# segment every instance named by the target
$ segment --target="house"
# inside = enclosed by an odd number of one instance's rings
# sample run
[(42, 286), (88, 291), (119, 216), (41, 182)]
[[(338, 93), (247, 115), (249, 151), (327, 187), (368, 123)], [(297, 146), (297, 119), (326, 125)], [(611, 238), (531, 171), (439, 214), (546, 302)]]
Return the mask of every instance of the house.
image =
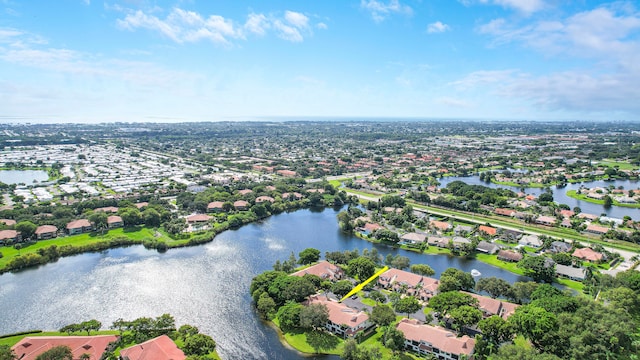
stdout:
[(21, 237), (19, 232), (15, 230), (0, 230), (0, 243), (10, 243), (17, 242), (21, 240)]
[(541, 247), (543, 245), (543, 241), (536, 235), (530, 234), (526, 234), (517, 242), (521, 245), (525, 246), (529, 246), (537, 248)]
[(256, 198), (255, 202), (258, 203), (267, 202), (274, 203), (275, 199), (269, 196), (260, 196)]
[(603, 254), (595, 251), (590, 248), (583, 248), (579, 249), (576, 249), (572, 254), (574, 257), (585, 260), (591, 262), (597, 262), (603, 260), (604, 256)]
[(429, 245), (434, 245), (443, 248), (447, 247), (448, 243), (452, 239), (448, 237), (434, 236), (428, 236), (427, 241)]
[(517, 252), (508, 250), (500, 250), (498, 253), (497, 258), (500, 260), (510, 262), (517, 262), (523, 259), (523, 255)]
[(512, 209), (504, 208), (497, 208), (494, 210), (495, 214), (505, 216), (512, 217), (515, 215), (516, 211)]
[(54, 238), (57, 236), (57, 232), (58, 230), (56, 226), (50, 225), (41, 225), (36, 229), (35, 233), (37, 237), (38, 240), (44, 240)]
[(141, 209), (148, 206), (148, 202), (137, 202), (139, 203), (135, 203), (136, 208)]
[(160, 336), (139, 344), (120, 350), (120, 356), (122, 360), (145, 360), (149, 359), (158, 360), (184, 360), (186, 357), (182, 350), (178, 348), (171, 338), (166, 335), (162, 335)]
[(186, 219), (187, 223), (192, 224), (203, 224), (208, 223), (208, 222), (211, 218), (211, 216), (204, 214), (192, 214), (194, 215), (187, 216)]
[(281, 194), (283, 195), (281, 196), (283, 200), (298, 200), (302, 199), (303, 195), (299, 193), (295, 192), (291, 193), (286, 192)]
[(589, 224), (585, 230), (585, 232), (588, 232), (593, 234), (602, 235), (607, 233), (610, 229), (607, 227), (600, 226), (595, 224)]
[(551, 226), (555, 225), (556, 221), (556, 218), (551, 216), (539, 216), (539, 217), (535, 219), (535, 223), (538, 224), (549, 226)]
[(369, 321), (369, 317), (365, 312), (355, 310), (337, 301), (329, 300), (325, 297), (320, 295), (310, 296), (310, 297), (306, 304), (321, 304), (327, 307), (329, 314), (328, 321), (325, 327), (327, 330), (337, 335), (345, 338), (350, 337), (354, 337), (358, 332), (367, 330), (373, 327), (373, 323)]
[(16, 221), (12, 219), (0, 219), (0, 223), (4, 223), (7, 226), (11, 226), (16, 225)]
[(121, 217), (120, 216), (112, 215), (113, 216), (108, 216), (107, 221), (108, 228), (112, 229), (115, 228), (123, 227), (124, 225), (124, 223)]
[(400, 241), (406, 244), (420, 244), (425, 242), (426, 240), (426, 235), (424, 234), (414, 232), (410, 232), (410, 233), (405, 234), (400, 237)]
[(207, 206), (207, 212), (222, 212), (223, 210), (224, 203), (220, 201), (212, 201), (214, 202), (210, 202)]
[(510, 316), (514, 313), (516, 309), (519, 305), (496, 299), (489, 297), (467, 292), (461, 291), (461, 292), (469, 295), (478, 300), (478, 308), (483, 312), (483, 316), (486, 317), (497, 315), (501, 317), (506, 320)]
[(455, 234), (458, 235), (465, 235), (470, 233), (473, 231), (473, 227), (472, 226), (464, 225), (457, 225), (454, 229)]
[(566, 219), (563, 219), (560, 225), (562, 227), (567, 228), (571, 228), (572, 226), (571, 220), (568, 218), (564, 218)]
[(297, 176), (297, 173), (295, 171), (287, 170), (277, 170), (276, 173), (284, 177), (293, 177)]
[(583, 281), (586, 277), (586, 270), (583, 268), (575, 268), (575, 267), (558, 264), (556, 264), (556, 274), (560, 277), (562, 277), (577, 281)]
[(110, 206), (108, 207), (103, 207), (94, 209), (95, 212), (116, 213), (117, 213), (119, 209), (118, 207)]
[(572, 247), (572, 245), (563, 241), (553, 241), (549, 250), (554, 253), (559, 253), (568, 252)]
[(450, 223), (441, 221), (433, 220), (431, 221), (430, 222), (430, 226), (440, 231), (447, 231), (451, 229), (452, 227), (452, 225)]
[(487, 235), (491, 236), (495, 236), (497, 233), (497, 229), (493, 227), (484, 225), (480, 225), (478, 228), (478, 231)]
[(242, 200), (238, 200), (233, 203), (234, 208), (239, 211), (241, 211), (248, 210), (248, 209), (250, 205), (247, 201)]
[(386, 271), (378, 277), (378, 285), (386, 289), (405, 293), (409, 295), (414, 295), (423, 300), (427, 300), (436, 294), (439, 284), (438, 280), (410, 272), (393, 268)]
[(575, 212), (570, 210), (562, 209), (564, 210), (560, 210), (559, 212), (562, 217), (566, 219), (569, 218), (573, 217), (575, 214)]
[(319, 277), (324, 280), (336, 281), (340, 280), (344, 276), (344, 272), (341, 268), (324, 260), (316, 264), (306, 268), (293, 273), (292, 276), (297, 276), (301, 277), (307, 274), (315, 275)]
[(399, 331), (403, 333), (405, 340), (405, 348), (423, 355), (430, 355), (439, 359), (452, 360), (457, 360), (462, 357), (471, 358), (475, 345), (475, 340), (466, 335), (458, 338), (455, 333), (440, 327), (420, 324), (416, 319), (403, 319), (396, 327)]
[(577, 216), (578, 218), (587, 220), (592, 221), (594, 221), (598, 219), (600, 217), (597, 215), (585, 213), (579, 213)]
[(238, 194), (243, 196), (246, 195), (253, 193), (253, 190), (249, 189), (243, 189), (238, 191)]
[(96, 336), (43, 336), (25, 337), (17, 343), (11, 348), (15, 354), (17, 359), (26, 360), (34, 360), (42, 353), (54, 347), (61, 346), (68, 346), (71, 350), (73, 355), (73, 359), (80, 359), (83, 354), (88, 354), (90, 359), (101, 359), (102, 355), (107, 349), (110, 343), (117, 340), (117, 336), (113, 335), (98, 335)]
[(497, 245), (483, 240), (479, 242), (476, 248), (477, 251), (485, 253), (492, 255), (499, 251), (500, 247)]
[(66, 226), (67, 231), (69, 235), (79, 234), (91, 231), (92, 230), (92, 226), (90, 222), (86, 219), (80, 219), (73, 221), (69, 222)]
[(471, 240), (468, 239), (463, 237), (458, 236), (454, 236), (452, 239), (453, 244), (455, 249), (459, 249), (463, 247), (465, 245), (469, 245), (471, 244)]
[(365, 234), (371, 234), (377, 230), (381, 229), (385, 228), (384, 227), (376, 223), (366, 223), (363, 227), (359, 228), (360, 231)]

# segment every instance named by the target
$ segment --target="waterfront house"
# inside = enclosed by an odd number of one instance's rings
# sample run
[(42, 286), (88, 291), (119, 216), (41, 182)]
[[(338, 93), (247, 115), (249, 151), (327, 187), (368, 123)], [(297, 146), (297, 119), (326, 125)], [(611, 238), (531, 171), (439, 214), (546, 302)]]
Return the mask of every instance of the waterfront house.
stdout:
[(369, 321), (369, 317), (365, 312), (356, 310), (336, 301), (327, 299), (325, 296), (317, 295), (310, 296), (308, 301), (306, 301), (306, 305), (317, 304), (325, 305), (327, 307), (329, 315), (325, 328), (329, 331), (344, 338), (350, 338), (355, 336), (358, 332), (365, 331), (373, 327), (373, 323)]
[(68, 223), (67, 222), (66, 228), (69, 235), (79, 234), (87, 232), (89, 232), (92, 230), (92, 226), (88, 219), (80, 219), (78, 220), (72, 221)]
[(497, 258), (500, 260), (510, 262), (517, 262), (523, 259), (523, 255), (517, 252), (508, 250), (500, 250), (498, 253)]
[(19, 232), (15, 230), (0, 230), (0, 243), (6, 244), (11, 243), (17, 242), (21, 240), (21, 237)]
[(99, 335), (95, 336), (43, 336), (25, 337), (17, 343), (11, 348), (15, 354), (17, 359), (26, 360), (34, 360), (41, 354), (54, 347), (61, 346), (66, 346), (70, 348), (74, 359), (81, 359), (83, 354), (88, 354), (90, 359), (101, 359), (103, 354), (107, 349), (110, 343), (117, 340), (117, 336), (113, 335)]
[(289, 193), (290, 192), (286, 192), (281, 194), (283, 195), (281, 196), (283, 200), (299, 200), (303, 198), (303, 195), (297, 192)]
[(466, 335), (458, 338), (455, 333), (442, 328), (434, 326), (421, 324), (416, 319), (403, 319), (396, 327), (399, 331), (403, 333), (405, 340), (405, 348), (423, 355), (430, 355), (442, 360), (457, 360), (464, 356), (470, 358), (473, 353), (475, 345), (475, 340)]
[(114, 215), (110, 216), (107, 219), (108, 228), (110, 229), (122, 227), (124, 226), (124, 224), (123, 220), (120, 216)]
[(414, 232), (410, 232), (401, 236), (400, 239), (401, 242), (407, 244), (420, 244), (424, 243), (426, 239), (426, 235), (424, 234)]
[(306, 268), (293, 273), (292, 276), (297, 276), (301, 277), (307, 274), (315, 275), (319, 277), (324, 280), (337, 281), (343, 278), (344, 272), (341, 268), (324, 260), (316, 264)]
[(575, 267), (558, 264), (556, 264), (556, 274), (560, 277), (562, 277), (577, 281), (583, 281), (586, 277), (586, 271), (583, 267), (575, 268)]
[(477, 251), (485, 253), (492, 255), (499, 251), (501, 248), (497, 245), (483, 240), (479, 242), (476, 248)]
[(439, 284), (439, 280), (410, 272), (393, 268), (386, 271), (378, 277), (378, 285), (382, 288), (415, 296), (422, 300), (427, 300), (436, 294)]
[(194, 214), (186, 217), (186, 219), (187, 223), (192, 224), (206, 224), (211, 218), (211, 216), (204, 214)]
[(178, 348), (171, 338), (166, 335), (162, 335), (160, 336), (139, 344), (120, 350), (120, 358), (123, 360), (183, 360), (187, 358), (186, 357), (182, 350)]
[(58, 230), (56, 226), (50, 225), (41, 225), (36, 229), (35, 233), (37, 237), (38, 240), (44, 240), (54, 238), (57, 236), (57, 232)]
[(267, 202), (274, 203), (275, 201), (275, 199), (269, 196), (258, 196), (255, 201), (257, 204), (260, 203)]

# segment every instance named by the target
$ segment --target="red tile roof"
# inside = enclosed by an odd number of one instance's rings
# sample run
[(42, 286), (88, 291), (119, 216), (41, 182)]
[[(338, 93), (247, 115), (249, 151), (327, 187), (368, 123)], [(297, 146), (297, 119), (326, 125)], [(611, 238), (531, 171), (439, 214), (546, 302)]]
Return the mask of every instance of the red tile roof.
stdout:
[(432, 220), (430, 223), (430, 225), (437, 228), (441, 230), (447, 230), (451, 228), (451, 224), (450, 224), (447, 222)]
[(339, 280), (341, 277), (343, 272), (342, 269), (337, 266), (332, 264), (324, 260), (319, 262), (319, 263), (293, 273), (292, 276), (297, 276), (301, 277), (306, 274), (310, 274), (315, 275), (323, 279), (335, 280)]
[(519, 305), (480, 295), (472, 293), (461, 291), (477, 299), (479, 304), (479, 309), (490, 315), (498, 315), (504, 318), (505, 320), (515, 312), (515, 310)]
[(0, 219), (0, 223), (1, 222), (8, 226), (11, 226), (16, 224), (16, 221), (12, 219)]
[(489, 226), (484, 225), (480, 225), (482, 226), (479, 226), (478, 230), (485, 233), (489, 235), (496, 235), (497, 231), (497, 229)]
[(24, 360), (32, 360), (36, 359), (38, 355), (54, 347), (65, 345), (72, 349), (73, 359), (79, 359), (82, 354), (89, 354), (91, 360), (95, 360), (100, 359), (109, 343), (114, 341), (118, 338), (114, 335), (99, 335), (97, 336), (48, 336), (26, 337), (21, 340), (12, 347), (13, 350), (19, 359)]
[(267, 201), (272, 203), (276, 200), (275, 199), (269, 196), (260, 196), (255, 199), (256, 203), (259, 203)]
[(468, 356), (473, 352), (475, 345), (475, 340), (466, 335), (459, 337), (454, 333), (439, 327), (418, 324), (417, 320), (411, 319), (404, 319), (397, 325), (397, 329), (403, 333), (406, 340), (429, 344), (433, 347), (438, 349), (443, 352), (460, 355), (464, 354)]
[(326, 305), (329, 312), (329, 319), (332, 323), (340, 325), (344, 324), (350, 328), (355, 328), (366, 322), (369, 318), (365, 312), (361, 311), (357, 311), (339, 302), (328, 300), (323, 296), (317, 295), (310, 297), (309, 304), (322, 304)]
[(11, 239), (13, 239), (17, 237), (18, 233), (16, 230), (0, 230), (0, 240)]
[(122, 218), (119, 216), (112, 215), (114, 216), (109, 216), (107, 219), (107, 223), (110, 224), (123, 222)]
[(72, 221), (67, 224), (66, 227), (68, 229), (72, 229), (84, 227), (91, 227), (91, 223), (86, 219), (81, 219), (73, 221)]
[(205, 214), (195, 214), (186, 217), (187, 222), (205, 222), (210, 220), (212, 218), (211, 217)]
[(35, 234), (38, 235), (44, 234), (46, 233), (57, 232), (57, 227), (52, 225), (41, 225), (36, 229)]
[(593, 250), (589, 248), (580, 248), (582, 249), (577, 249), (573, 252), (572, 256), (589, 261), (599, 261), (603, 259), (603, 254), (600, 253)]
[(210, 202), (207, 207), (209, 209), (222, 209), (224, 204), (222, 201), (212, 201), (214, 202)]
[(182, 360), (187, 359), (185, 355), (167, 335), (162, 335), (158, 337), (137, 345), (121, 350), (120, 354), (122, 358), (130, 360)]

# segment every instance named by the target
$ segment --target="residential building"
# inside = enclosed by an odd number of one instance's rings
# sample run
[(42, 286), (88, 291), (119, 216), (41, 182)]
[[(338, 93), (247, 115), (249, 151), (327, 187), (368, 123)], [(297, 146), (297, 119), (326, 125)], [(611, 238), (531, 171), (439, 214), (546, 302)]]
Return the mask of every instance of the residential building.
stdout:
[(214, 202), (210, 202), (207, 206), (207, 212), (222, 212), (223, 210), (224, 203), (221, 201), (212, 201)]
[(243, 190), (239, 190), (238, 193), (240, 195), (244, 195), (242, 196), (247, 195), (253, 193), (253, 190), (249, 189), (241, 189)]
[(12, 219), (0, 219), (0, 223), (4, 223), (7, 226), (11, 226), (16, 225), (16, 221)]
[(461, 292), (469, 295), (478, 300), (478, 307), (483, 313), (483, 317), (488, 317), (494, 315), (500, 316), (505, 320), (514, 313), (516, 309), (519, 305), (496, 299), (489, 297), (467, 292), (461, 291)]
[(498, 253), (497, 258), (500, 260), (510, 262), (517, 262), (523, 259), (523, 255), (517, 252), (508, 250), (500, 250)]
[(107, 221), (108, 228), (112, 229), (115, 228), (123, 227), (124, 225), (123, 219), (119, 216), (115, 215), (111, 215), (113, 216), (108, 216)]
[(120, 350), (120, 358), (123, 360), (184, 360), (186, 357), (182, 350), (178, 348), (171, 338), (166, 335), (162, 335), (160, 336), (139, 344)]
[(315, 275), (323, 279), (333, 281), (337, 281), (341, 279), (345, 275), (342, 269), (336, 265), (332, 264), (325, 260), (323, 260), (316, 264), (291, 274), (293, 276), (297, 276), (301, 277), (307, 274)]
[(34, 360), (42, 353), (54, 347), (61, 346), (68, 346), (71, 350), (73, 355), (73, 359), (81, 359), (82, 354), (88, 354), (90, 359), (100, 359), (108, 347), (110, 343), (117, 340), (117, 336), (113, 335), (99, 335), (95, 336), (43, 336), (25, 337), (12, 347), (17, 359), (24, 360)]
[(604, 256), (603, 254), (595, 251), (590, 248), (582, 248), (578, 249), (575, 249), (575, 250), (572, 254), (574, 257), (591, 262), (597, 262), (603, 260)]
[(497, 233), (497, 229), (493, 227), (484, 225), (480, 225), (478, 228), (478, 231), (487, 235), (491, 236), (495, 236)]
[(572, 247), (572, 245), (563, 241), (553, 241), (549, 250), (554, 253), (559, 253), (568, 252)]
[(535, 223), (538, 224), (549, 226), (551, 226), (555, 225), (556, 221), (556, 218), (551, 216), (540, 216), (535, 219)]
[(90, 232), (93, 228), (89, 220), (85, 219), (81, 219), (73, 221), (67, 223), (66, 228), (69, 235), (79, 234), (87, 232)]
[(431, 227), (440, 231), (447, 231), (451, 229), (452, 227), (451, 223), (435, 220), (430, 221), (430, 223)]
[(18, 231), (14, 230), (0, 230), (0, 243), (10, 243), (17, 242), (21, 240), (20, 234)]
[(440, 327), (420, 324), (416, 319), (404, 319), (397, 325), (397, 329), (402, 332), (405, 338), (405, 348), (424, 355), (432, 355), (439, 359), (450, 360), (458, 360), (463, 356), (470, 358), (473, 353), (475, 345), (475, 340), (466, 335), (458, 338), (455, 333)]
[(324, 326), (327, 330), (337, 335), (345, 338), (350, 337), (354, 337), (358, 332), (367, 330), (373, 327), (373, 323), (369, 321), (369, 317), (365, 312), (355, 310), (339, 302), (327, 299), (325, 296), (320, 295), (311, 296), (307, 302), (308, 305), (313, 304), (321, 304), (327, 307), (329, 314), (328, 323)]
[(583, 267), (577, 268), (560, 264), (556, 264), (556, 274), (560, 277), (562, 277), (577, 281), (583, 281), (586, 277), (586, 271)]
[(246, 201), (242, 200), (238, 200), (233, 203), (235, 209), (239, 211), (249, 210), (250, 204)]
[(187, 223), (192, 224), (206, 224), (211, 218), (211, 216), (204, 214), (194, 214), (186, 217), (186, 219)]
[(476, 248), (477, 251), (485, 253), (492, 255), (499, 251), (501, 248), (497, 245), (483, 240), (479, 242)]
[(386, 271), (378, 277), (378, 285), (386, 289), (405, 293), (409, 295), (413, 295), (423, 300), (427, 300), (436, 294), (439, 284), (439, 280), (413, 273), (393, 268)]
[(531, 234), (527, 234), (527, 235), (522, 236), (520, 240), (518, 242), (519, 244), (525, 246), (529, 246), (537, 248), (541, 247), (543, 245), (543, 241), (536, 235)]
[(37, 237), (38, 240), (44, 240), (54, 238), (57, 236), (57, 232), (58, 230), (56, 226), (50, 225), (41, 225), (36, 229), (35, 233)]
[(110, 206), (108, 207), (103, 207), (94, 209), (95, 212), (100, 212), (113, 213), (117, 213), (119, 209), (118, 207)]
[(260, 196), (256, 198), (255, 202), (258, 203), (267, 202), (274, 203), (275, 201), (275, 199), (269, 196)]
[(585, 230), (585, 232), (588, 232), (593, 234), (602, 235), (607, 233), (610, 229), (607, 227), (602, 226), (594, 224), (589, 224)]
[(406, 244), (421, 244), (425, 242), (426, 238), (426, 234), (423, 234), (414, 232), (410, 232), (410, 233), (405, 234), (400, 237), (400, 241)]

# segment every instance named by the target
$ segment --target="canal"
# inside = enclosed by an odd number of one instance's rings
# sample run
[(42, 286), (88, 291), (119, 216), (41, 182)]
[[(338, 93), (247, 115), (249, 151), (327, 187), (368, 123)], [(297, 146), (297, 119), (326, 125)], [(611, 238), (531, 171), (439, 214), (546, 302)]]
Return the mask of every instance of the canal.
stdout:
[[(171, 313), (176, 319), (177, 325), (188, 324), (195, 325), (204, 333), (211, 335), (217, 342), (220, 355), (225, 359), (299, 359), (306, 358), (281, 344), (275, 331), (259, 321), (252, 309), (249, 285), (254, 276), (272, 267), (276, 260), (285, 260), (293, 251), (296, 255), (305, 248), (312, 247), (325, 251), (360, 250), (376, 247), (381, 255), (398, 254), (409, 257), (412, 264), (425, 263), (435, 269), (437, 278), (448, 266), (467, 271), (478, 269), (485, 276), (497, 276), (512, 282), (525, 279), (481, 262), (442, 255), (424, 255), (374, 244), (340, 232), (336, 221), (337, 210), (328, 208), (320, 211), (306, 210), (280, 214), (236, 230), (223, 232), (211, 243), (194, 247), (174, 249), (162, 254), (139, 246), (113, 249), (98, 253), (89, 253), (60, 259), (56, 262), (17, 273), (3, 274), (0, 278), (0, 334), (35, 329), (58, 329), (67, 324), (93, 319), (100, 320), (105, 328), (119, 318), (130, 320), (140, 317), (156, 317), (164, 313)], [(338, 359), (328, 356), (321, 359)]]

